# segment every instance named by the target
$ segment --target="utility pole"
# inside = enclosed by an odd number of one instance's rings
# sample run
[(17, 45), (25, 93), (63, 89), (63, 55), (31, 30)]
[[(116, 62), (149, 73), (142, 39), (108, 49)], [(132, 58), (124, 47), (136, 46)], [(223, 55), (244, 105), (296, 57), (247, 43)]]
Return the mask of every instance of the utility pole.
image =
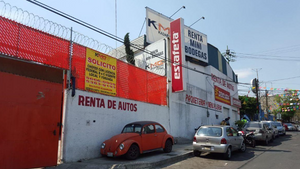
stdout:
[(268, 111), (269, 113), (268, 102), (268, 90), (265, 91), (266, 95), (265, 93), (266, 97), (266, 113), (269, 114)]
[(259, 101), (258, 88), (258, 79), (255, 79), (256, 96), (257, 106), (258, 116), (258, 120), (261, 121), (261, 119), (259, 109)]
[(259, 84), (258, 75), (258, 70), (259, 72), (262, 68), (258, 69), (255, 70), (253, 68), (252, 70), (256, 71), (257, 77), (255, 84), (256, 89), (256, 93), (257, 103), (258, 117), (259, 121), (261, 121), (260, 113), (259, 109), (260, 111), (259, 106), (259, 96), (258, 89), (259, 85), (258, 82)]

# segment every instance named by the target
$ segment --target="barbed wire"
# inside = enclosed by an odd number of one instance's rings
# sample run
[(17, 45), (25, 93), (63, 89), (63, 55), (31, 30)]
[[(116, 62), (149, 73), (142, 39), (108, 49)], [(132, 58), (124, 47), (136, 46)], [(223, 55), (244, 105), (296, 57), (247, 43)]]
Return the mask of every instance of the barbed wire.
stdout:
[[(24, 25), (41, 31), (61, 38), (69, 41), (71, 36), (71, 28), (69, 28), (55, 22), (51, 21), (47, 19), (34, 14), (5, 2), (2, 0), (0, 0), (0, 16), (11, 20)], [(72, 41), (83, 46), (88, 47), (95, 50), (106, 54), (111, 53), (113, 53), (112, 51), (116, 51), (114, 53), (117, 53), (117, 55), (111, 55), (112, 57), (119, 58), (126, 55), (124, 51), (118, 51), (110, 46), (100, 42), (94, 39), (73, 30), (72, 33)]]

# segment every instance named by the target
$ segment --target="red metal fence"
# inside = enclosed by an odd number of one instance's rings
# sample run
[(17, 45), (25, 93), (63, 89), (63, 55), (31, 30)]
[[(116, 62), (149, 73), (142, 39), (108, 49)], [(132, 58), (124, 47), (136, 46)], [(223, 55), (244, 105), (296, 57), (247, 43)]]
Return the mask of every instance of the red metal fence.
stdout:
[[(69, 69), (69, 48), (70, 42), (68, 41), (41, 31), (37, 30), (0, 16), (0, 53), (20, 59), (38, 62), (43, 64), (65, 69)], [(117, 60), (117, 97), (127, 98), (128, 99), (151, 103), (161, 105), (167, 105), (167, 100), (166, 96), (167, 92), (167, 82), (166, 77), (157, 75), (119, 60)], [(72, 69), (72, 75), (76, 77), (76, 89), (85, 90), (85, 77), (86, 47), (77, 44), (73, 44)]]

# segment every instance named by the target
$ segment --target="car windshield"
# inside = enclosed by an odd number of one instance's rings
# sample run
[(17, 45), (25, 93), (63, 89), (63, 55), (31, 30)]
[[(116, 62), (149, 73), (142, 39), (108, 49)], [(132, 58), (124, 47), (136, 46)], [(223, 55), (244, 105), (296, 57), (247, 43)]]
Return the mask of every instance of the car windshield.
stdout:
[(267, 122), (262, 123), (269, 127), (271, 127), (271, 123)]
[(275, 126), (280, 127), (282, 126), (281, 123), (274, 123)]
[(292, 126), (292, 124), (290, 123), (284, 123), (288, 126)]
[(245, 127), (246, 128), (251, 128), (249, 127), (258, 128), (262, 128), (262, 127), (261, 123), (252, 123), (250, 122), (246, 124)]
[(218, 127), (203, 127), (205, 128), (200, 128), (197, 133), (197, 135), (202, 136), (206, 136), (217, 137), (221, 137), (222, 133), (222, 128)]
[(122, 132), (123, 133), (140, 133), (141, 131), (142, 126), (139, 124), (129, 124), (125, 126)]

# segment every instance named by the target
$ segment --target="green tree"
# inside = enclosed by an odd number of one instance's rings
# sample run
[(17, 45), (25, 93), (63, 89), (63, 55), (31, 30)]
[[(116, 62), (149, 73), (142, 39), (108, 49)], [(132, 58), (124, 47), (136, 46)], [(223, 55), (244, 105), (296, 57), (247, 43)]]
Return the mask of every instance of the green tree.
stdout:
[(296, 112), (296, 107), (300, 105), (298, 105), (294, 103), (298, 103), (299, 98), (298, 97), (297, 92), (290, 90), (292, 91), (286, 91), (283, 95), (279, 95), (275, 96), (275, 100), (279, 105), (278, 111), (281, 113), (281, 117), (283, 121), (288, 122), (290, 122), (294, 116)]
[(246, 114), (252, 121), (254, 119), (254, 115), (255, 115), (257, 111), (256, 108), (257, 107), (256, 98), (244, 96), (239, 96), (239, 100), (241, 101), (242, 105), (242, 107), (240, 109), (240, 115), (241, 117)]
[(134, 53), (130, 47), (130, 44), (129, 33), (127, 33), (124, 38), (124, 43), (126, 54), (126, 58), (127, 62), (133, 65), (135, 65)]

